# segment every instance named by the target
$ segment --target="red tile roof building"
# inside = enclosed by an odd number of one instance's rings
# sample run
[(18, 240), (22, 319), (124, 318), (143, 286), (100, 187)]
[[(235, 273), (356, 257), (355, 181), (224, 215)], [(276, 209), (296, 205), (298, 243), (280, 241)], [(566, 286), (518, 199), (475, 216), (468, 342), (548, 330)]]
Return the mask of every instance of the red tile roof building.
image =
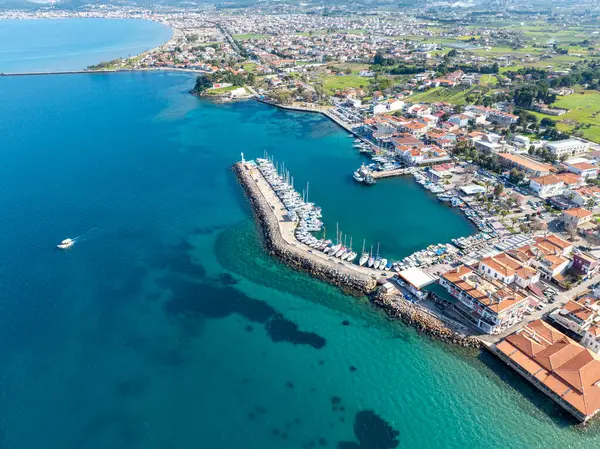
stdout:
[(600, 409), (600, 359), (592, 352), (541, 320), (536, 320), (502, 340), (494, 348), (494, 352), (505, 362), (540, 390), (580, 421), (585, 422), (596, 414)]

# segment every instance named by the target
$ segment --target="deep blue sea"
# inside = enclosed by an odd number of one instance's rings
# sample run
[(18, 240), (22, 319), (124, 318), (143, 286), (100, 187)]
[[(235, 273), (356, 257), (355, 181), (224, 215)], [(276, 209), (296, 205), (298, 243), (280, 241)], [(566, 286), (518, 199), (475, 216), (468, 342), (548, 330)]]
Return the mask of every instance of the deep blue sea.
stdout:
[[(265, 149), (287, 164), (298, 185), (310, 180), (311, 198), (323, 207), (326, 221), (370, 242), (381, 241), (382, 252), (401, 255), (420, 245), (444, 241), (473, 229), (453, 210), (436, 202), (408, 179), (382, 181), (370, 189), (353, 184), (350, 173), (361, 161), (346, 133), (322, 116), (278, 110), (253, 102), (218, 105), (188, 95), (194, 78), (180, 73), (121, 73), (0, 78), (0, 253), (0, 447), (4, 449), (323, 448), (591, 448), (600, 446), (600, 427), (596, 422), (582, 428), (488, 353), (465, 350), (434, 342), (373, 309), (366, 300), (349, 297), (328, 285), (286, 268), (265, 253), (248, 204), (230, 169), (243, 150), (247, 158), (261, 155)], [(60, 252), (54, 246), (65, 237), (79, 237), (72, 250)]]
[(159, 23), (143, 20), (124, 19), (120, 20), (108, 19), (48, 19), (40, 20), (0, 20), (0, 73), (31, 72), (79, 70), (96, 63), (135, 55), (160, 45), (169, 40), (173, 31), (167, 26)]

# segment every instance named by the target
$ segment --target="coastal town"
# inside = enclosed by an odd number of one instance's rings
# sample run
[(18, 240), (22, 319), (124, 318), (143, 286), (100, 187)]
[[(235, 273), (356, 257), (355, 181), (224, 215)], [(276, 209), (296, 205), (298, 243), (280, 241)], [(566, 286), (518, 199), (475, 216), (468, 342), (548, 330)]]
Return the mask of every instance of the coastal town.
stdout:
[(87, 71), (152, 70), (181, 70), (199, 75), (192, 94), (222, 101), (252, 100), (291, 110), (319, 113), (341, 126), (365, 162), (350, 175), (367, 190), (395, 176), (409, 177), (429, 193), (430, 200), (461, 211), (477, 231), (448, 242), (437, 242), (394, 261), (359, 242), (348, 242), (339, 235), (323, 237), (322, 209), (294, 188), (292, 174), (269, 155), (235, 164), (235, 171), (254, 207), (270, 252), (293, 267), (310, 273), (356, 295), (370, 295), (374, 304), (443, 340), (487, 349), (580, 422), (586, 422), (600, 412), (600, 96), (600, 37), (597, 28), (598, 6), (576, 13), (567, 8), (545, 18), (536, 10), (527, 15), (495, 14), (497, 26), (453, 12), (451, 26), (439, 21), (439, 12), (428, 8), (403, 15), (350, 13), (316, 14), (282, 5), (278, 14), (267, 14), (257, 6), (242, 12), (215, 10), (148, 10), (135, 7), (89, 7), (83, 10), (8, 11), (0, 14), (2, 18), (73, 17), (135, 18), (162, 22), (175, 30), (170, 41), (145, 53), (91, 66)]

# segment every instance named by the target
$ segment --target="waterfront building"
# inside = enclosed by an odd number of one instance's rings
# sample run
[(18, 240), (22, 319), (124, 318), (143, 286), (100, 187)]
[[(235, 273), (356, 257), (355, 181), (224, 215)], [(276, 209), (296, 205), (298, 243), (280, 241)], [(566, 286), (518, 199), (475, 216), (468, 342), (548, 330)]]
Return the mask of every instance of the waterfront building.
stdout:
[(540, 177), (548, 175), (556, 171), (551, 165), (538, 162), (530, 158), (516, 154), (500, 153), (499, 155), (500, 161), (503, 165), (509, 168), (517, 168), (523, 171), (527, 174), (534, 177)]
[(585, 142), (575, 139), (566, 139), (558, 141), (546, 142), (543, 146), (558, 158), (560, 158), (563, 156), (567, 156), (584, 153), (589, 149), (589, 143)]
[(533, 283), (537, 283), (540, 278), (539, 272), (533, 268), (520, 262), (506, 253), (501, 253), (496, 255), (483, 258), (479, 265), (478, 273), (490, 278), (497, 279), (506, 284), (516, 283), (520, 288), (526, 288)]
[(446, 162), (451, 160), (448, 153), (435, 145), (427, 145), (429, 146), (417, 147), (396, 146), (396, 151), (401, 154), (401, 156), (408, 165), (421, 165), (419, 166), (435, 165)]
[(489, 334), (498, 333), (501, 329), (515, 324), (521, 321), (530, 301), (529, 293), (515, 286), (509, 286), (496, 279), (485, 277), (468, 267), (463, 265), (442, 275), (439, 281), (440, 285), (446, 289), (449, 294), (459, 300), (455, 306), (462, 314), (481, 330)]
[(541, 391), (580, 421), (585, 422), (596, 414), (600, 409), (600, 359), (590, 350), (575, 342), (559, 331), (541, 320), (536, 320), (507, 337), (494, 346), (494, 352), (506, 363)]
[(561, 219), (563, 223), (567, 229), (575, 229), (580, 227), (585, 224), (590, 222), (593, 217), (593, 213), (586, 209), (582, 208), (574, 208), (563, 211)]

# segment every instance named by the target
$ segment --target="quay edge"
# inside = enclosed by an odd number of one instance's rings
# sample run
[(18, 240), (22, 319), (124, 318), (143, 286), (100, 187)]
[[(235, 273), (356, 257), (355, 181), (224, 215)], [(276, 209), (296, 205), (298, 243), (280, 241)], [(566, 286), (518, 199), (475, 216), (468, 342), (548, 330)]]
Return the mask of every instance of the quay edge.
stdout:
[(373, 292), (377, 283), (375, 279), (368, 275), (344, 273), (332, 264), (319, 260), (300, 248), (294, 247), (285, 242), (281, 234), (278, 222), (269, 205), (253, 180), (248, 170), (244, 168), (243, 164), (238, 162), (233, 166), (233, 170), (236, 174), (240, 183), (253, 207), (254, 214), (259, 224), (269, 254), (275, 256), (287, 265), (295, 269), (309, 273), (313, 276), (339, 287), (345, 292), (355, 296), (363, 296)]

